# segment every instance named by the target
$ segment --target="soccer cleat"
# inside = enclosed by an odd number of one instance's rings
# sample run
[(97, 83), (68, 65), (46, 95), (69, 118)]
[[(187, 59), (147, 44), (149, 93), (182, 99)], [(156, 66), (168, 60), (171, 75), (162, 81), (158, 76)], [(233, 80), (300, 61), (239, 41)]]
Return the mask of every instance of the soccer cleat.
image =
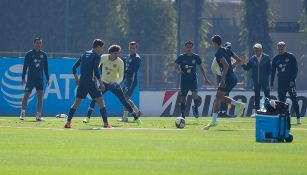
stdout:
[(112, 128), (112, 126), (110, 124), (106, 123), (103, 125), (103, 128)]
[(83, 119), (83, 123), (89, 123), (90, 122), (90, 118), (89, 117), (86, 117)]
[(46, 120), (42, 117), (38, 117), (37, 116), (36, 121), (44, 121)]
[(210, 120), (208, 124), (204, 127), (204, 130), (208, 130), (212, 127), (218, 126), (217, 125), (217, 121), (215, 120)]
[(254, 118), (255, 118), (257, 114), (255, 113), (254, 113), (249, 117)]
[(298, 125), (302, 124), (301, 119), (302, 118), (297, 118), (297, 123)]
[(245, 107), (245, 104), (243, 103), (238, 103), (236, 107), (237, 109), (237, 116), (241, 117), (243, 115)]
[(141, 126), (143, 124), (141, 120), (138, 118), (134, 120), (138, 126)]
[(70, 123), (66, 123), (64, 126), (64, 128), (71, 128), (71, 124)]
[(198, 108), (194, 105), (193, 107), (192, 105), (193, 116), (196, 118), (200, 117), (199, 116)]
[(24, 120), (25, 116), (25, 112), (21, 112), (20, 115), (19, 119), (22, 121)]
[(119, 122), (128, 122), (128, 118), (126, 117), (122, 117), (116, 120)]

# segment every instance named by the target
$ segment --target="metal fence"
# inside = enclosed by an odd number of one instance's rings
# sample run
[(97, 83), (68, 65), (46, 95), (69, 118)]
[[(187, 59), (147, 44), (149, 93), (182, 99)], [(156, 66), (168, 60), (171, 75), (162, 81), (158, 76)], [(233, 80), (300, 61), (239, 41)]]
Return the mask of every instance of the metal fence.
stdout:
[[(174, 89), (178, 89), (180, 81), (180, 76), (174, 72), (174, 62), (177, 57), (177, 54), (141, 54), (142, 59), (142, 63), (140, 69), (140, 86), (141, 90), (155, 90)], [(199, 89), (211, 89), (216, 88), (216, 76), (212, 73), (210, 68), (213, 57), (213, 53), (209, 53), (206, 55), (200, 55), (205, 64), (205, 68), (208, 76), (211, 81), (212, 85), (205, 84), (199, 70), (198, 71)], [(307, 73), (307, 67), (305, 63), (304, 65), (305, 55), (298, 57), (298, 61), (299, 71), (297, 79), (297, 90), (307, 90), (307, 82), (305, 76)], [(238, 77), (238, 83), (235, 89), (252, 89), (251, 78), (249, 73), (244, 71), (239, 65), (235, 71)], [(56, 57), (79, 57), (81, 53), (63, 53), (47, 52), (49, 58)], [(0, 57), (23, 57), (25, 53), (23, 52), (0, 52)]]

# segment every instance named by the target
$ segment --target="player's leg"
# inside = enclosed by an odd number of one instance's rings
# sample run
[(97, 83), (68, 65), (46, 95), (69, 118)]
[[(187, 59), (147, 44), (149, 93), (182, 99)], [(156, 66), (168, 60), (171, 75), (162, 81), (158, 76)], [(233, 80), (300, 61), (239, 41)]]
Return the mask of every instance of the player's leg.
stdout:
[(294, 83), (294, 86), (290, 86), (288, 92), (292, 101), (293, 106), (296, 116), (297, 120), (297, 124), (301, 124), (302, 123), (301, 120), (300, 115), (299, 106), (298, 102), (297, 97), (296, 87)]
[(108, 123), (108, 117), (107, 112), (106, 110), (104, 101), (102, 97), (97, 97), (99, 98), (95, 98), (95, 100), (98, 104), (100, 108), (100, 113), (103, 120), (103, 124), (104, 122), (103, 127), (105, 128), (109, 128), (113, 127)]
[(96, 101), (94, 100), (96, 99), (93, 99), (90, 104), (88, 108), (87, 115), (83, 120), (83, 123), (89, 123), (90, 122), (90, 118), (94, 109)]
[(255, 117), (256, 116), (256, 111), (260, 109), (260, 97), (261, 85), (256, 82), (254, 82), (254, 96), (255, 94), (254, 98), (255, 96), (254, 100), (255, 99), (254, 103), (255, 107), (254, 106), (255, 112), (255, 113), (252, 114), (251, 117)]
[(112, 89), (111, 90), (112, 93), (117, 96), (118, 100), (119, 99), (123, 106), (125, 106), (134, 118), (134, 119), (138, 125), (141, 125), (142, 124), (141, 120), (140, 120), (138, 115), (134, 112), (131, 106), (126, 99), (122, 90), (119, 85), (117, 86)]
[(37, 90), (37, 110), (36, 117), (36, 121), (44, 121), (44, 119), (41, 115), (43, 114), (41, 114), (42, 110), (43, 98), (43, 90)]
[[(125, 98), (128, 102), (132, 108), (135, 113), (140, 117), (141, 116), (141, 112), (140, 111), (131, 99), (131, 97), (136, 86), (136, 83), (134, 83), (131, 88), (126, 89), (126, 91), (124, 91)], [(123, 122), (128, 122), (128, 115), (129, 113), (128, 109), (124, 106), (124, 111), (123, 116), (119, 119), (117, 120)]]
[(181, 117), (185, 118), (186, 103), (186, 99), (189, 89), (189, 88), (188, 84), (181, 81), (180, 90), (180, 105), (181, 113)]
[(65, 125), (64, 128), (71, 128), (71, 121), (76, 111), (76, 110), (80, 105), (83, 99), (81, 98), (76, 98), (74, 103), (71, 107), (69, 111), (67, 120)]
[(81, 85), (79, 85), (77, 89), (76, 96), (74, 103), (70, 108), (68, 115), (68, 117), (65, 125), (64, 128), (71, 128), (71, 121), (77, 108), (79, 107), (82, 101), (86, 97), (88, 93), (88, 89), (85, 87)]
[(219, 90), (218, 90), (216, 94), (215, 102), (214, 103), (213, 110), (212, 114), (211, 119), (207, 125), (206, 125), (204, 129), (207, 130), (211, 127), (213, 127), (217, 125), (217, 120), (218, 114), (220, 110), (220, 106), (222, 101), (223, 101), (225, 95), (223, 91)]
[(24, 120), (26, 112), (26, 109), (28, 102), (29, 97), (34, 87), (34, 85), (28, 82), (27, 83), (25, 87), (24, 95), (22, 101), (22, 108), (20, 114), (20, 120)]
[(231, 104), (235, 106), (236, 108), (236, 115), (238, 116), (242, 116), (244, 112), (245, 106), (245, 104), (239, 101), (237, 101), (233, 99), (228, 96), (225, 96), (225, 94), (229, 94), (234, 87), (236, 86), (237, 82), (237, 81), (236, 77), (232, 77), (227, 79), (226, 78), (225, 87), (226, 88), (220, 88), (221, 91), (224, 92), (224, 99), (223, 97), (222, 101), (224, 100), (227, 104)]
[(194, 105), (192, 107), (194, 117), (197, 118), (199, 117), (199, 113), (198, 108), (200, 106), (200, 102), (201, 102), (199, 95), (198, 97), (198, 92), (196, 91), (192, 91), (192, 96), (194, 103)]

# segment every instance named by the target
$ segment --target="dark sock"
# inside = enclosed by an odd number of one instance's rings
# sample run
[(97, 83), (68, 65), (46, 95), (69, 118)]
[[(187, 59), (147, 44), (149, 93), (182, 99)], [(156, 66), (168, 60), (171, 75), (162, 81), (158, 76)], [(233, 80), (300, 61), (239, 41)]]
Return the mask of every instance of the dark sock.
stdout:
[(140, 117), (137, 117), (137, 114), (134, 112), (131, 113), (131, 114), (134, 118), (134, 120), (136, 120)]
[(77, 109), (71, 108), (70, 109), (67, 120), (68, 122), (72, 122), (71, 121), (76, 110)]
[(182, 117), (185, 117), (185, 110), (186, 106), (185, 103), (181, 103), (181, 111)]
[(195, 100), (193, 100), (194, 102), (195, 107), (199, 107), (200, 103), (199, 105), (200, 102), (199, 97)]
[(104, 124), (108, 124), (108, 120), (106, 108), (104, 107), (100, 109), (100, 113), (102, 117)]
[(89, 108), (87, 113), (87, 117), (90, 118), (93, 111), (93, 109), (91, 108)]

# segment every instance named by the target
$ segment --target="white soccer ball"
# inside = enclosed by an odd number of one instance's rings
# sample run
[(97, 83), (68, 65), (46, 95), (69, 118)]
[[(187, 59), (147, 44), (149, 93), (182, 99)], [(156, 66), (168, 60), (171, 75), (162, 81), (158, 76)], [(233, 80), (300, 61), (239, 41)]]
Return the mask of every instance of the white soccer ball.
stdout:
[(56, 118), (66, 118), (69, 117), (65, 114), (58, 114), (57, 113)]
[(185, 119), (182, 117), (178, 117), (177, 119), (176, 117), (175, 124), (177, 128), (184, 128), (185, 126)]

